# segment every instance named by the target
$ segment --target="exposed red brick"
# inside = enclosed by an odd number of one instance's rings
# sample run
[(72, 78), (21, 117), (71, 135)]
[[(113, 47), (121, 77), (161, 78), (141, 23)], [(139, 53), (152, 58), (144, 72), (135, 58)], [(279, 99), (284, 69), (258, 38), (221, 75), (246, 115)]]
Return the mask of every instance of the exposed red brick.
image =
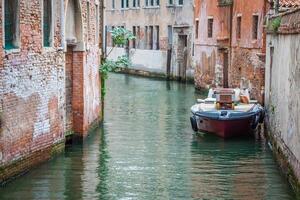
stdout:
[[(3, 47), (3, 28), (0, 29), (0, 80), (1, 101), (0, 110), (1, 115), (0, 140), (0, 182), (50, 158), (54, 147), (58, 145), (63, 148), (66, 131), (74, 131), (79, 137), (85, 137), (89, 128), (94, 122), (99, 120), (100, 108), (100, 79), (98, 71), (100, 60), (100, 51), (95, 39), (96, 29), (96, 19), (95, 15), (96, 1), (90, 0), (90, 31), (87, 31), (86, 0), (78, 0), (82, 13), (83, 47), (89, 46), (89, 50), (84, 49), (72, 53), (70, 57), (62, 48), (60, 6), (60, 1), (53, 1), (55, 5), (53, 46), (49, 48), (43, 48), (41, 1), (35, 1), (19, 0), (20, 40), (20, 49), (5, 51)], [(0, 2), (0, 27), (3, 22), (2, 4)], [(68, 87), (72, 87), (72, 91), (68, 93)], [(65, 83), (72, 82), (71, 86)]]

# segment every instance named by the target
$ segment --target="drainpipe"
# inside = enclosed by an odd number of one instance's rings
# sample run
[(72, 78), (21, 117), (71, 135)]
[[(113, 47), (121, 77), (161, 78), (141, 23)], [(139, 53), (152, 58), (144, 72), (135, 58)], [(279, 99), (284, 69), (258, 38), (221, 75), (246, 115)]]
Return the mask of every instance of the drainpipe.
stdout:
[(64, 5), (64, 0), (61, 0), (61, 11), (60, 9), (61, 13), (61, 47), (64, 52), (65, 49), (65, 20)]

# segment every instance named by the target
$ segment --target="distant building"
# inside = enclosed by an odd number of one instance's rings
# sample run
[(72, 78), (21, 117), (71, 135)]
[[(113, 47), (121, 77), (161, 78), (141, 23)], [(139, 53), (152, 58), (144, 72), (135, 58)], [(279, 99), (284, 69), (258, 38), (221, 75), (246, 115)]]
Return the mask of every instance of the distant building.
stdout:
[[(268, 21), (267, 25), (266, 56), (266, 68), (265, 91), (265, 106), (267, 111), (266, 124), (269, 136), (272, 142), (273, 149), (283, 173), (285, 174), (292, 185), (297, 194), (300, 194), (300, 8), (277, 15), (272, 15)], [(292, 1), (281, 1), (281, 6), (280, 11), (284, 11), (288, 7), (300, 6), (300, 0)], [(293, 1), (293, 5), (287, 4)]]
[(224, 87), (232, 87), (249, 88), (251, 92), (251, 97), (263, 101), (264, 85), (264, 71), (265, 45), (264, 20), (269, 4), (267, 0), (201, 0), (195, 2), (195, 17), (194, 21), (195, 27), (194, 61), (196, 66), (195, 78), (196, 88)]
[(128, 53), (132, 63), (131, 69), (143, 72), (157, 73), (163, 75), (167, 75), (171, 77), (185, 79), (193, 76), (192, 63), (191, 57), (193, 52), (192, 39), (193, 41), (193, 0), (123, 0), (119, 1), (113, 0), (108, 0), (106, 3), (106, 25), (108, 33), (107, 36), (107, 46), (109, 51), (113, 44), (112, 43), (109, 31), (116, 27), (123, 27), (133, 32), (137, 39), (129, 43), (129, 49), (122, 47), (116, 47), (110, 56), (111, 59), (114, 59), (121, 55)]
[(0, 118), (0, 182), (50, 158), (52, 154), (64, 148), (65, 136), (73, 132), (80, 137), (85, 137), (90, 126), (99, 120), (100, 112), (100, 89), (98, 68), (100, 63), (101, 23), (102, 5), (96, 0), (29, 0), (2, 0), (0, 6), (0, 95)]

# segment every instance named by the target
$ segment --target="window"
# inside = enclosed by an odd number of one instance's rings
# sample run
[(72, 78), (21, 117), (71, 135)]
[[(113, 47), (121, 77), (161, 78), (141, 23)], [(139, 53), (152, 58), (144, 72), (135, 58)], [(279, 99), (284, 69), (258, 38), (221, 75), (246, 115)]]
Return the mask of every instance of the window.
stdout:
[(149, 6), (149, 0), (145, 0), (145, 3), (146, 7)]
[[(136, 48), (136, 39), (133, 39), (132, 42), (132, 47), (135, 48)], [(132, 31), (134, 36), (136, 36), (136, 26), (133, 26), (133, 31)]]
[(154, 6), (154, 0), (150, 0), (150, 6)]
[(168, 45), (170, 49), (172, 47), (173, 37), (173, 30), (171, 25), (168, 25)]
[(159, 6), (160, 4), (160, 0), (156, 0), (156, 6)]
[(159, 26), (155, 26), (156, 30), (156, 49), (159, 50), (159, 44), (160, 46), (159, 41)]
[(121, 0), (121, 8), (129, 8), (129, 0)]
[(149, 44), (147, 43), (149, 42), (148, 35), (148, 28), (149, 27), (145, 26), (145, 30), (144, 39), (145, 40), (144, 49), (148, 49)]
[(213, 36), (213, 18), (209, 18), (208, 21), (208, 38), (212, 38)]
[(242, 20), (241, 16), (238, 16), (237, 19), (236, 34), (237, 39), (240, 39), (241, 37), (241, 20)]
[(51, 38), (52, 32), (51, 34), (52, 20), (52, 1), (50, 0), (44, 0), (43, 3), (43, 39), (44, 47), (50, 47), (51, 45)]
[(133, 6), (134, 8), (139, 7), (140, 7), (140, 0), (133, 0)]
[(183, 0), (178, 0), (178, 5), (183, 5)]
[(136, 32), (137, 32), (136, 39), (135, 39), (137, 43), (136, 45), (138, 49), (139, 47), (140, 49), (140, 26), (137, 26), (136, 29), (137, 29)]
[(168, 0), (168, 4), (171, 5), (175, 4), (174, 3), (173, 0)]
[(257, 39), (258, 37), (258, 19), (259, 19), (258, 15), (253, 15), (253, 19), (252, 32), (252, 37), (253, 39)]
[(4, 24), (4, 31), (5, 43), (4, 45), (6, 50), (18, 48), (19, 46), (19, 31), (18, 12), (18, 0), (5, 0), (4, 3), (4, 11), (5, 15)]
[(149, 26), (149, 49), (153, 49), (153, 26)]
[(196, 20), (195, 25), (195, 38), (198, 39), (199, 23), (199, 20)]
[(112, 9), (115, 9), (115, 0), (112, 0)]
[[(114, 47), (115, 45), (113, 41), (112, 34), (110, 32), (111, 40), (111, 46)], [(115, 27), (113, 25), (111, 28), (112, 32), (113, 31)]]

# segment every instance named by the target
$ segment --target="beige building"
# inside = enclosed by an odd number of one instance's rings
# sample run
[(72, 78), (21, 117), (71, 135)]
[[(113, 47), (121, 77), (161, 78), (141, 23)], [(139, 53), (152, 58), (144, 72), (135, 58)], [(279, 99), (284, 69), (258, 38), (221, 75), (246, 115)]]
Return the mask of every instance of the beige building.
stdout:
[(132, 64), (131, 68), (138, 71), (143, 71), (165, 75), (175, 78), (181, 78), (192, 77), (193, 73), (191, 60), (193, 48), (192, 38), (193, 38), (193, 0), (123, 0), (119, 1), (113, 0), (108, 0), (106, 3), (106, 15), (105, 17), (107, 33), (107, 52), (112, 48), (112, 43), (109, 31), (116, 27), (123, 27), (133, 32), (136, 36), (136, 40), (131, 42), (128, 49), (116, 46), (108, 58), (114, 59), (123, 54), (128, 53), (130, 57)]

